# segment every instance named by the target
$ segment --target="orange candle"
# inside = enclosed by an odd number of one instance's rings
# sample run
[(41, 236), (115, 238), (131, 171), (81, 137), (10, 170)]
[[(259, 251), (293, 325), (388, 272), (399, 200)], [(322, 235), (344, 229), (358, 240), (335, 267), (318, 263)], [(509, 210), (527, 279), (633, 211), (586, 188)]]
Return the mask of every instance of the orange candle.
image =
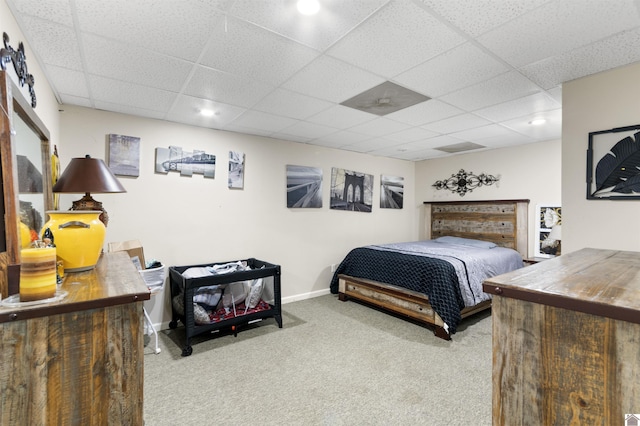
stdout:
[(27, 248), (21, 250), (20, 283), (20, 302), (40, 300), (53, 297), (56, 290), (56, 251), (55, 247), (46, 247), (44, 248)]

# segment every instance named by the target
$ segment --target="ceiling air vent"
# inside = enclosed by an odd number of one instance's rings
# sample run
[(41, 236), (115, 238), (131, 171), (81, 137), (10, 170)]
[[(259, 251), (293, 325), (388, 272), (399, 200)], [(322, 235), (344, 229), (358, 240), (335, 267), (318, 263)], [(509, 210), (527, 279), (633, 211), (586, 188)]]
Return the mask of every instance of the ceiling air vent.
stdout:
[(391, 82), (387, 81), (355, 96), (341, 103), (342, 105), (366, 112), (381, 116), (406, 108), (425, 101), (432, 98), (410, 90)]
[(484, 148), (485, 146), (469, 142), (460, 143), (446, 146), (436, 147), (434, 149), (449, 153), (456, 153)]

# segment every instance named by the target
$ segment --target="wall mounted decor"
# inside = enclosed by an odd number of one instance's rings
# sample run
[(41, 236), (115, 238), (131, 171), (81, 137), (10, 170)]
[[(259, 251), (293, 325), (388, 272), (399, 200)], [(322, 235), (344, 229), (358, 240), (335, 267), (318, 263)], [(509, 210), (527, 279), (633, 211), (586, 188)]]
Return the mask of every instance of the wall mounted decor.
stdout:
[(607, 199), (611, 200), (634, 199), (640, 199), (640, 125), (634, 125), (589, 133), (587, 156), (587, 199)]
[(161, 173), (166, 174), (171, 171), (176, 171), (185, 176), (191, 176), (195, 173), (204, 175), (204, 177), (211, 178), (215, 178), (215, 169), (216, 159), (215, 155), (205, 153), (204, 151), (195, 150), (192, 152), (183, 151), (181, 147), (173, 146), (169, 146), (169, 148), (156, 148), (156, 161), (155, 169), (156, 173)]
[(332, 168), (330, 209), (355, 211), (364, 212), (372, 212), (373, 187), (373, 175), (337, 168)]
[(245, 154), (241, 152), (229, 151), (229, 169), (228, 184), (228, 188), (233, 189), (242, 189), (244, 184), (244, 170)]
[(34, 87), (35, 82), (33, 75), (28, 73), (26, 62), (26, 57), (24, 51), (24, 46), (22, 42), (19, 43), (17, 51), (9, 45), (9, 37), (6, 32), (3, 32), (3, 41), (4, 47), (0, 49), (0, 69), (6, 70), (6, 64), (12, 62), (19, 81), (20, 86), (24, 87), (25, 83), (28, 87), (29, 94), (31, 98), (31, 107), (35, 109), (37, 102)]
[(484, 185), (486, 186), (491, 185), (499, 181), (500, 176), (494, 176), (483, 173), (479, 175), (474, 175), (473, 172), (466, 172), (462, 168), (458, 173), (450, 175), (452, 176), (445, 180), (437, 180), (432, 186), (438, 190), (447, 189), (453, 192), (457, 192), (460, 196), (464, 196), (468, 192), (472, 192), (474, 189)]
[(108, 134), (108, 166), (115, 175), (139, 177), (140, 146), (140, 138), (136, 137), (113, 134)]
[(380, 208), (398, 209), (402, 209), (403, 205), (404, 187), (404, 177), (381, 175), (380, 192)]
[(536, 208), (537, 215), (535, 239), (535, 257), (553, 257), (561, 254), (561, 234), (562, 220), (561, 207), (556, 205), (537, 205)]
[(292, 165), (286, 165), (286, 182), (287, 208), (322, 208), (322, 187), (323, 173), (321, 168)]

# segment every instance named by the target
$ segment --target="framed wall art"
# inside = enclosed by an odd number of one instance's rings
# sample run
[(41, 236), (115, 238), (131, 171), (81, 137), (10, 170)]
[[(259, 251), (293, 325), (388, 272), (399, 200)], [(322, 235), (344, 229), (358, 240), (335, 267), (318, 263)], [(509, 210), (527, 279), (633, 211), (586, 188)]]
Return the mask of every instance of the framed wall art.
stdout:
[(372, 212), (373, 187), (373, 175), (337, 168), (332, 168), (330, 209), (364, 212)]
[(640, 199), (640, 125), (634, 125), (589, 133), (589, 138), (587, 154), (587, 199), (593, 200), (598, 199), (620, 200), (629, 199)]
[(380, 190), (380, 208), (397, 209), (403, 209), (404, 179), (405, 178), (396, 176), (381, 175)]
[(108, 166), (115, 175), (139, 177), (140, 146), (140, 137), (127, 136), (115, 134), (108, 134)]
[(561, 234), (562, 220), (561, 207), (556, 205), (536, 205), (537, 216), (535, 240), (535, 257), (544, 257), (549, 258), (561, 255)]
[(322, 187), (323, 173), (321, 168), (304, 166), (290, 165), (286, 165), (286, 186), (287, 208), (322, 208)]

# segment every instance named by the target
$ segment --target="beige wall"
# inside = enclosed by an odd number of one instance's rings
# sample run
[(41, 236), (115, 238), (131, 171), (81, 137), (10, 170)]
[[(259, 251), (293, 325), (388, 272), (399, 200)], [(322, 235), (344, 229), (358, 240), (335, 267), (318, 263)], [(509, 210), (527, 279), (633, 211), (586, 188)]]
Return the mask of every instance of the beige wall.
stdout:
[[(414, 163), (259, 137), (206, 129), (65, 105), (61, 114), (62, 143), (60, 153), (63, 169), (71, 158), (87, 155), (106, 159), (106, 135), (112, 133), (141, 137), (140, 176), (136, 178), (119, 178), (128, 192), (123, 194), (94, 194), (94, 198), (103, 203), (109, 214), (106, 242), (138, 239), (143, 243), (146, 257), (158, 259), (166, 265), (185, 265), (233, 260), (254, 257), (281, 265), (283, 298), (288, 301), (328, 292), (331, 264), (339, 263), (349, 249), (362, 244), (410, 240), (417, 238)], [(332, 166), (374, 175), (374, 197), (372, 214), (329, 210), (329, 195)], [(206, 179), (201, 174), (186, 178), (174, 172), (165, 175), (154, 173), (155, 147), (179, 146), (186, 150), (201, 150), (217, 156), (216, 179)], [(286, 207), (286, 164), (320, 167), (323, 171), (323, 207), (319, 209), (290, 209)], [(379, 209), (379, 187), (381, 173), (405, 177), (405, 207), (399, 210)], [(245, 186), (243, 190), (227, 189), (228, 150), (243, 151), (246, 155)], [(170, 320), (167, 301), (164, 314), (159, 301), (148, 302), (154, 324)], [(64, 194), (61, 198), (61, 209), (67, 209), (73, 200), (81, 197)]]
[[(529, 199), (529, 255), (534, 256), (536, 206), (541, 204), (554, 205), (561, 205), (561, 142), (556, 140), (544, 142), (459, 155), (423, 161), (416, 164), (416, 200), (420, 203), (428, 201), (475, 200), (506, 199)], [(477, 174), (483, 173), (501, 177), (496, 184), (480, 187), (462, 197), (456, 193), (446, 190), (438, 190), (431, 186), (438, 180), (443, 180), (458, 172), (460, 169)]]
[(586, 247), (640, 251), (640, 200), (629, 200), (615, 201), (586, 199), (586, 152), (588, 145), (588, 136), (590, 132), (640, 124), (640, 62), (636, 64), (597, 74), (563, 84), (562, 187), (563, 221), (563, 249), (567, 252)]

